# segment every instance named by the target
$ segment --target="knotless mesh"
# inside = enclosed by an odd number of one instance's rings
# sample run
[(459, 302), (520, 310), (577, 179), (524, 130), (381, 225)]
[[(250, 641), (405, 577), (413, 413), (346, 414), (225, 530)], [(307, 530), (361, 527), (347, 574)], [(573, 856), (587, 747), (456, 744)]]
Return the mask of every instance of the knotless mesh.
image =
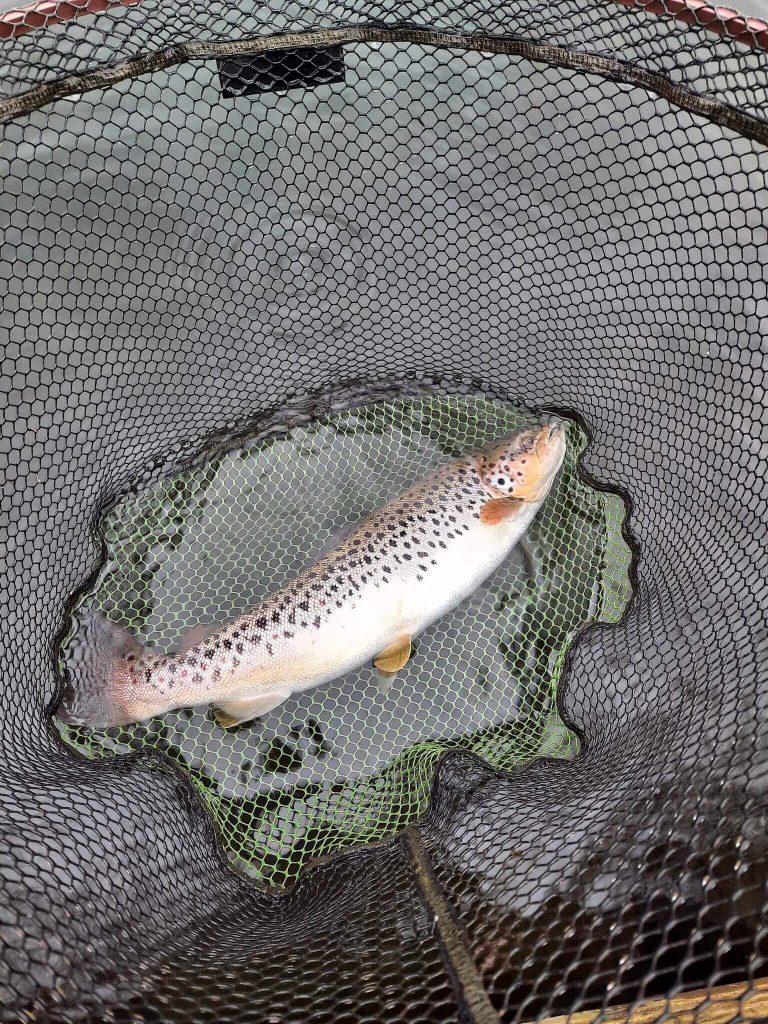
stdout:
[[(264, 722), (231, 733), (217, 726), (205, 708), (174, 712), (158, 721), (95, 735), (88, 730), (69, 729), (70, 740), (89, 757), (161, 749), (185, 766), (213, 811), (230, 854), (261, 879), (284, 885), (306, 860), (352, 844), (389, 837), (423, 812), (436, 760), (446, 749), (466, 748), (497, 768), (510, 768), (537, 755), (572, 756), (578, 746), (556, 712), (556, 686), (568, 642), (578, 630), (595, 621), (617, 621), (629, 598), (629, 551), (621, 535), (623, 506), (619, 497), (590, 490), (577, 476), (576, 466), (586, 440), (575, 424), (571, 429), (568, 460), (552, 495), (527, 535), (527, 541), (477, 593), (417, 641), (417, 654), (394, 683), (380, 681), (369, 665), (334, 684), (296, 695)], [(429, 397), (356, 408), (237, 450), (120, 504), (103, 523), (108, 562), (85, 606), (124, 626), (141, 641), (168, 650), (178, 646), (191, 622), (210, 628), (235, 619), (323, 555), (351, 524), (362, 520), (446, 459), (499, 439), (530, 420), (512, 406), (478, 396)]]
[[(3, 307), (2, 427), (4, 556), (0, 807), (0, 1006), (7, 1021), (520, 1021), (727, 984), (759, 992), (766, 951), (766, 453), (766, 92), (764, 55), (756, 45), (613, 4), (413, 5), (408, 9), (169, 5), (147, 2), (4, 40), (0, 141)], [(371, 667), (293, 698), (261, 721), (225, 734), (202, 706), (115, 731), (68, 730), (52, 721), (79, 615), (96, 609), (161, 651), (179, 645), (187, 628), (233, 617), (319, 557), (352, 523), (445, 459), (547, 410), (567, 417), (570, 456), (524, 546), (471, 599), (419, 638), (413, 660), (384, 694)], [(310, 31), (318, 56), (275, 44), (267, 61), (254, 42), (287, 31)], [(322, 30), (369, 30), (369, 37), (317, 38)]]

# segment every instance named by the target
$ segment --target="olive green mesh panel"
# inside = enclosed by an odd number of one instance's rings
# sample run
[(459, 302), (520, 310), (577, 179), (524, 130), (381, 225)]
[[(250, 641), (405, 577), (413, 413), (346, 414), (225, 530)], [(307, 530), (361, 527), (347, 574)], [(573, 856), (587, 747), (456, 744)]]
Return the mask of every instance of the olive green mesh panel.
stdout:
[[(620, 497), (591, 489), (576, 471), (587, 438), (577, 424), (570, 424), (568, 458), (554, 490), (520, 546), (495, 575), (470, 598), (417, 639), (414, 657), (386, 692), (371, 665), (332, 683), (295, 696), (263, 719), (229, 732), (218, 727), (206, 706), (172, 712), (147, 723), (99, 732), (61, 727), (67, 739), (91, 758), (142, 750), (160, 751), (178, 761), (188, 772), (213, 813), (229, 853), (243, 868), (271, 884), (288, 884), (305, 861), (350, 845), (385, 838), (415, 819), (425, 807), (436, 760), (445, 749), (465, 747), (499, 769), (510, 769), (538, 755), (569, 757), (577, 751), (577, 737), (563, 726), (556, 704), (556, 686), (570, 639), (589, 622), (618, 620), (629, 599), (629, 551), (621, 535), (624, 506)], [(431, 393), (341, 411), (303, 427), (252, 442), (121, 502), (102, 523), (109, 556), (96, 586), (83, 601), (163, 652), (178, 646), (190, 628), (220, 624), (241, 614), (319, 557), (350, 527), (444, 460), (503, 435), (533, 417), (505, 402), (477, 395), (443, 396)]]

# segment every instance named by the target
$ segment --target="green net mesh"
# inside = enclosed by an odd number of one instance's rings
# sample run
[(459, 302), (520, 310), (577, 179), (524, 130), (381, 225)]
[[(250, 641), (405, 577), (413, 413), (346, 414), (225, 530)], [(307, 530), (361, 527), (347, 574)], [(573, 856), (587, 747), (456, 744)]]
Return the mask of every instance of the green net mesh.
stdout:
[[(593, 490), (579, 475), (576, 465), (588, 439), (577, 424), (569, 423), (569, 453), (557, 483), (523, 543), (483, 587), (416, 640), (415, 655), (387, 691), (371, 665), (314, 690), (296, 694), (265, 718), (230, 731), (219, 728), (206, 706), (172, 712), (150, 722), (98, 732), (60, 726), (66, 739), (88, 757), (108, 757), (133, 751), (161, 752), (185, 768), (217, 821), (225, 847), (240, 867), (267, 883), (282, 886), (293, 880), (302, 864), (349, 845), (383, 839), (414, 820), (425, 806), (436, 761), (447, 748), (467, 748), (498, 769), (510, 769), (539, 755), (570, 757), (579, 745), (558, 714), (555, 691), (569, 642), (587, 623), (618, 620), (628, 602), (630, 551), (622, 536), (624, 502), (617, 495)], [(79, 606), (100, 611), (148, 644), (166, 652), (181, 643), (190, 628), (218, 625), (242, 613), (328, 550), (350, 527), (446, 459), (502, 436), (534, 417), (506, 402), (483, 396), (428, 393), (340, 410), (306, 425), (253, 440), (144, 492), (129, 495), (108, 513), (101, 526), (108, 554), (98, 581)]]

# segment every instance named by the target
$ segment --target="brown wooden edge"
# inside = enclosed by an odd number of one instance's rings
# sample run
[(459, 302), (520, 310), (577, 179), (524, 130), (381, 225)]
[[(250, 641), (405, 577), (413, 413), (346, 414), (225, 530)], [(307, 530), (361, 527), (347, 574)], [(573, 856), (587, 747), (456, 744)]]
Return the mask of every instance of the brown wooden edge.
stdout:
[(735, 1021), (742, 1022), (768, 1021), (768, 977), (749, 983), (738, 983), (717, 987), (710, 990), (699, 990), (680, 994), (669, 999), (660, 998), (644, 1001), (632, 1006), (620, 1006), (599, 1010), (581, 1011), (573, 1014), (547, 1018), (537, 1024), (628, 1024), (651, 1024), (663, 1020), (665, 1024), (728, 1024)]

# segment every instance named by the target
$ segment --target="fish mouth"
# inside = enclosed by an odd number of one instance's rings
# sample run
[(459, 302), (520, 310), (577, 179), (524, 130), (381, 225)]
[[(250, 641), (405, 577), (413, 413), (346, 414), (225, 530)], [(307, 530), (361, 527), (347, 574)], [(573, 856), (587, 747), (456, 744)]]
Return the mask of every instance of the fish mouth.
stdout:
[(536, 451), (540, 458), (546, 462), (556, 449), (562, 446), (565, 440), (565, 428), (560, 422), (543, 424), (539, 429), (534, 446)]

